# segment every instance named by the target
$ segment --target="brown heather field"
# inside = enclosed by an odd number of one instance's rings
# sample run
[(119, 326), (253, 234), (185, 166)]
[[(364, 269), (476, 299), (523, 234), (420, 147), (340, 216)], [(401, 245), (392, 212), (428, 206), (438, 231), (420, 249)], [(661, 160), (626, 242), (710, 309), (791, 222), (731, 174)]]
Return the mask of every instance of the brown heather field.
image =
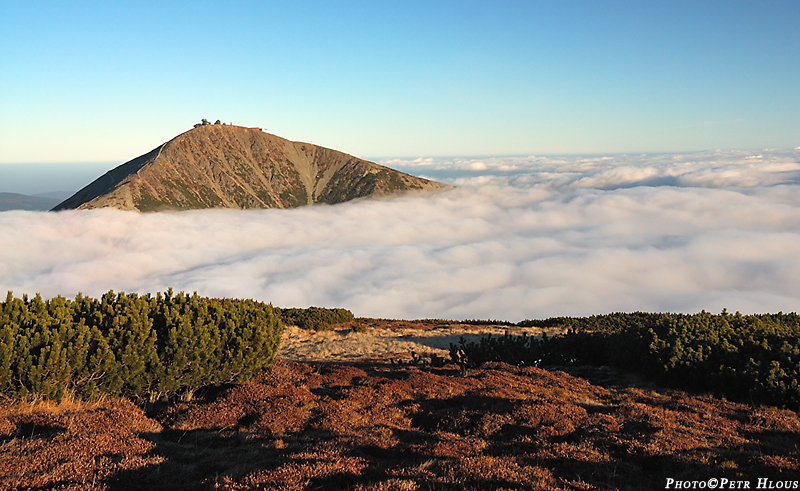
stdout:
[[(706, 478), (755, 479), (760, 477), (800, 479), (800, 419), (795, 412), (731, 402), (709, 396), (659, 388), (634, 377), (603, 368), (571, 367), (565, 371), (495, 365), (463, 372), (453, 365), (435, 367), (392, 364), (380, 359), (328, 362), (279, 360), (248, 384), (198, 391), (192, 400), (143, 409), (124, 399), (109, 399), (88, 403), (74, 401), (0, 402), (0, 489), (127, 490), (151, 489), (400, 490), (633, 490), (664, 489), (667, 477), (686, 480)], [(341, 331), (340, 337), (357, 336)]]

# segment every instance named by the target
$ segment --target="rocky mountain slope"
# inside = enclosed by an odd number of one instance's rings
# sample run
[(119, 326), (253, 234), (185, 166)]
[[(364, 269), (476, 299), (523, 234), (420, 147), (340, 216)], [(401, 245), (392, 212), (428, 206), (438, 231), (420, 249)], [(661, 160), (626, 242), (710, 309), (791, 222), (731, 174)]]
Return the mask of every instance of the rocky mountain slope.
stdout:
[(288, 208), (318, 203), (334, 204), (358, 198), (389, 195), (412, 190), (433, 190), (443, 188), (443, 184), (416, 177), (333, 150), (307, 143), (293, 142), (265, 132), (261, 129), (219, 124), (199, 125), (151, 151), (113, 169), (52, 209), (55, 210), (113, 207), (129, 210), (150, 211), (213, 208)]

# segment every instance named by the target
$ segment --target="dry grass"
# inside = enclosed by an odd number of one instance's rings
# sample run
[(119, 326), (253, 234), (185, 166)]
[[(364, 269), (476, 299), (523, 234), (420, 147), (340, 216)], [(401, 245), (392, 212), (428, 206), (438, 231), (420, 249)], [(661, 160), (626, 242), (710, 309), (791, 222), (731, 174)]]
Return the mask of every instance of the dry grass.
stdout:
[(157, 422), (146, 417), (141, 409), (122, 399), (108, 399), (86, 404), (66, 398), (59, 403), (44, 401), (22, 402), (5, 401), (0, 407), (0, 487), (7, 489), (31, 489), (46, 488), (69, 489), (102, 489), (104, 481), (117, 472), (161, 463), (164, 459), (151, 453), (155, 444), (137, 435), (145, 432), (156, 433), (163, 429)]
[[(388, 358), (407, 361), (412, 358), (411, 353), (428, 358), (433, 355), (441, 357), (449, 357), (450, 344), (457, 344), (462, 337), (467, 341), (478, 341), (487, 334), (501, 336), (507, 332), (516, 335), (542, 336), (543, 329), (530, 327), (524, 328), (512, 326), (477, 326), (454, 323), (440, 324), (422, 321), (370, 320), (362, 320), (336, 325), (334, 329), (319, 332), (311, 331), (289, 325), (284, 331), (278, 356), (286, 360), (324, 362), (351, 362), (369, 360), (384, 360)], [(560, 331), (550, 330), (549, 335)]]
[(149, 415), (125, 400), (0, 403), (0, 489), (273, 489), (432, 490), (545, 489), (549, 490), (662, 488), (666, 477), (689, 479), (713, 477), (743, 478), (796, 475), (800, 467), (800, 420), (796, 413), (765, 407), (755, 408), (704, 396), (613, 383), (628, 380), (602, 370), (583, 369), (581, 378), (563, 372), (496, 365), (463, 373), (454, 368), (434, 369), (377, 365), (318, 365), (279, 361), (250, 383), (198, 394), (194, 400), (165, 406)]

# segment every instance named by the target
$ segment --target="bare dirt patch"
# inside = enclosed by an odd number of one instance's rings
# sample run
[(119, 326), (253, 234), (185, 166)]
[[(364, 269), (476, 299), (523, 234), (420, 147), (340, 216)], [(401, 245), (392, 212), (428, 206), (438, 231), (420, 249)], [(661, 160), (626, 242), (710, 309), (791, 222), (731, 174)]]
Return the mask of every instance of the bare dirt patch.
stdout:
[[(506, 333), (517, 335), (542, 336), (543, 330), (538, 328), (523, 328), (512, 326), (476, 326), (464, 324), (453, 324), (441, 325), (430, 322), (412, 321), (359, 321), (336, 326), (329, 331), (313, 331), (291, 326), (285, 328), (278, 356), (286, 360), (309, 362), (358, 361), (380, 361), (399, 360), (408, 361), (414, 355), (428, 358), (432, 355), (448, 357), (450, 344), (459, 344), (461, 338), (468, 342), (476, 341), (488, 334), (495, 336), (502, 336)], [(366, 329), (363, 333), (355, 329), (360, 326)], [(552, 335), (554, 330), (546, 333)]]

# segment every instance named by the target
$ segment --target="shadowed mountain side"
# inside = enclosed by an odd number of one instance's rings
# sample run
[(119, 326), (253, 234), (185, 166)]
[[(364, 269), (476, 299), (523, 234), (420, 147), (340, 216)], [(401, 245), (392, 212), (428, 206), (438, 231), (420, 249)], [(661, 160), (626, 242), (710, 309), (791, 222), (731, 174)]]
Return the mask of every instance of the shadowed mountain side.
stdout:
[(317, 203), (333, 204), (358, 198), (389, 195), (412, 190), (433, 190), (447, 187), (442, 184), (413, 176), (333, 150), (306, 143), (290, 141), (254, 128), (215, 124), (199, 126), (180, 135), (150, 152), (113, 169), (57, 206), (53, 210), (111, 207), (130, 210), (149, 211), (212, 208), (288, 208)]
[(136, 175), (140, 169), (155, 159), (164, 145), (163, 144), (150, 152), (121, 165), (109, 171), (73, 195), (56, 206), (53, 211), (65, 209), (82, 208), (93, 208), (89, 206), (81, 206), (115, 191), (127, 179), (132, 175)]

